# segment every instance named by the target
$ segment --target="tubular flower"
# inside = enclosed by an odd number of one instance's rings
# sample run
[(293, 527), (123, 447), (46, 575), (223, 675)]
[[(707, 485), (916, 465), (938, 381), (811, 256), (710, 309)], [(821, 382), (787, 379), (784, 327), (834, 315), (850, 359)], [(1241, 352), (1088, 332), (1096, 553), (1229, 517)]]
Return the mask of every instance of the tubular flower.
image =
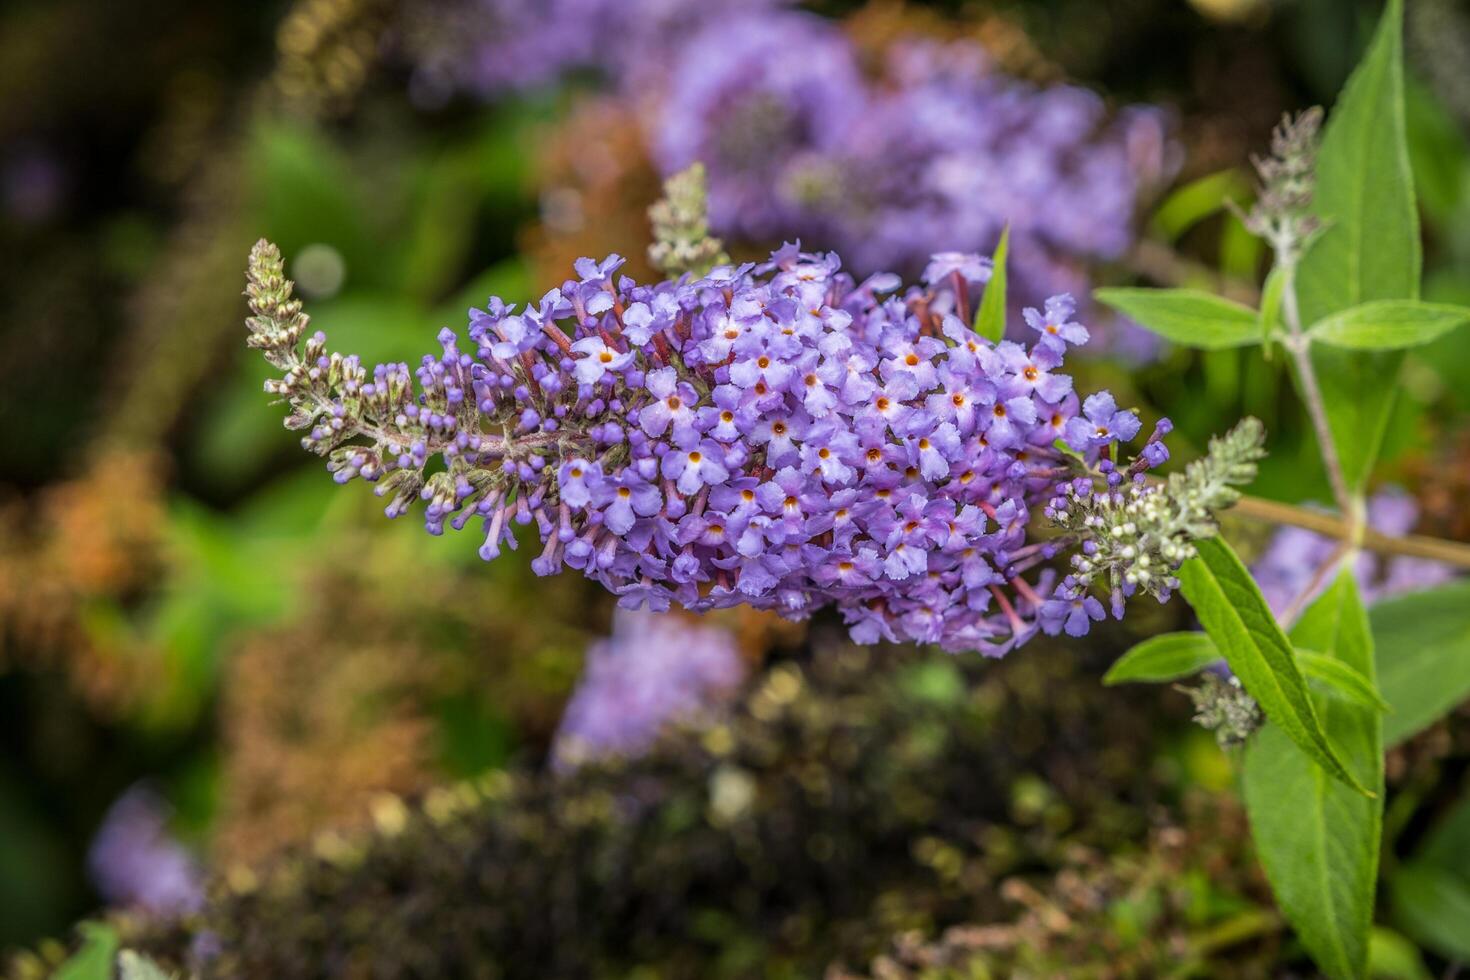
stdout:
[(1088, 399), (1088, 441), (1071, 457), (1054, 446), (1078, 415), (1078, 396), (1059, 368), (1064, 342), (1085, 332), (1062, 331), (1028, 350), (1011, 341), (992, 346), (948, 311), (963, 305), (953, 291), (970, 289), (963, 270), (986, 271), (980, 260), (944, 263), (960, 270), (901, 292), (896, 276), (878, 275), (859, 283), (842, 272), (836, 254), (807, 254), (788, 244), (761, 265), (728, 266), (647, 286), (618, 275), (619, 257), (577, 263), (577, 276), (520, 311), (496, 299), (471, 313), (467, 346), (451, 329), (441, 332), (442, 355), (368, 370), (355, 358), (328, 353), (322, 333), (311, 334), (274, 246), (261, 242), (252, 253), (249, 276), (251, 342), (285, 375), (266, 384), (291, 405), (287, 426), (305, 430), (304, 447), (325, 456), (337, 480), (373, 482), (394, 518), (422, 498), (430, 532), (480, 523), (486, 561), (517, 545), (516, 526), (534, 526), (543, 546), (532, 567), (541, 575), (571, 567), (605, 585), (628, 607), (709, 609), (744, 603), (799, 619), (832, 604), (858, 642), (915, 641), (1000, 655), (1037, 632), (1051, 573), (1028, 582), (1025, 575), (1078, 536), (1044, 543), (1027, 540), (1032, 508), (1048, 501), (1059, 478), (1095, 463), (1138, 426), (1105, 395)]

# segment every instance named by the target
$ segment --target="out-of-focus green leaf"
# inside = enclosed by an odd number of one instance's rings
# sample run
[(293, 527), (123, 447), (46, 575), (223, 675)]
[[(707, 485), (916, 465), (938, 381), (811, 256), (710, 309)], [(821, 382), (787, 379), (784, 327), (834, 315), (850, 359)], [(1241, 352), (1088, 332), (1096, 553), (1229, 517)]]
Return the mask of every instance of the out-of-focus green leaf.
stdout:
[[(1247, 746), (1242, 782), (1252, 835), (1278, 904), (1320, 968), (1330, 977), (1361, 977), (1366, 971), (1382, 823), (1382, 760), (1381, 729), (1377, 710), (1339, 701), (1318, 698), (1316, 706), (1326, 732), (1357, 782), (1380, 793), (1372, 799), (1333, 779), (1274, 723), (1268, 724)], [(1350, 567), (1304, 613), (1290, 635), (1294, 645), (1317, 647), (1348, 671), (1370, 679), (1374, 668), (1371, 633)]]
[(1470, 960), (1470, 882), (1449, 870), (1426, 862), (1416, 861), (1401, 865), (1389, 878), (1389, 890), (1396, 922), (1403, 931), (1434, 951), (1452, 960)]
[(986, 285), (973, 324), (975, 332), (993, 342), (999, 342), (1004, 336), (1006, 324), (1007, 284), (1007, 264), (1009, 229), (1008, 224), (1003, 231), (993, 256), (991, 277)]
[(1390, 747), (1421, 731), (1470, 695), (1470, 582), (1462, 581), (1377, 602), (1370, 612), (1375, 644), (1380, 692), (1394, 711), (1384, 719), (1384, 743)]
[(78, 927), (83, 939), (81, 947), (52, 974), (52, 980), (112, 980), (113, 965), (119, 943), (116, 931), (102, 923), (86, 922)]
[(1103, 683), (1108, 686), (1130, 682), (1162, 683), (1192, 675), (1210, 664), (1221, 660), (1221, 654), (1209, 636), (1200, 632), (1176, 632), (1151, 637), (1137, 644), (1116, 660), (1103, 677)]
[(1432, 975), (1424, 965), (1421, 954), (1415, 945), (1400, 933), (1375, 925), (1369, 940), (1368, 975), (1375, 980), (1433, 980)]
[(1198, 555), (1183, 564), (1178, 573), (1182, 593), (1194, 610), (1206, 632), (1219, 648), (1234, 673), (1270, 719), (1314, 761), (1335, 778), (1364, 794), (1372, 792), (1345, 766), (1324, 731), (1289, 640), (1281, 630), (1254, 580), (1231, 548), (1219, 536), (1198, 541)]
[(1263, 287), (1261, 306), (1259, 318), (1262, 341), (1267, 342), (1266, 353), (1269, 358), (1271, 351), (1269, 341), (1281, 327), (1281, 307), (1284, 290), (1290, 278), (1286, 271), (1279, 267), (1275, 267), (1268, 276)]
[(1470, 882), (1470, 796), (1462, 799), (1436, 825), (1424, 842), (1418, 853), (1419, 858), (1446, 869)]
[(1406, 80), (1405, 96), (1407, 140), (1411, 165), (1420, 204), (1431, 222), (1448, 222), (1454, 220), (1454, 213), (1466, 195), (1465, 172), (1470, 163), (1470, 142), (1430, 88), (1409, 76)]
[(262, 118), (253, 127), (247, 160), (251, 177), (253, 233), (271, 239), (281, 247), (289, 262), (307, 244), (324, 243), (335, 249), (344, 258), (348, 283), (377, 282), (382, 251), (376, 246), (362, 217), (370, 208), (356, 193), (357, 183), (345, 157), (320, 130), (301, 122)]
[(1155, 211), (1152, 221), (1159, 234), (1167, 241), (1175, 241), (1194, 225), (1221, 210), (1230, 199), (1241, 203), (1253, 193), (1249, 181), (1239, 169), (1229, 169), (1206, 175), (1189, 182), (1170, 193)]
[[(1341, 310), (1374, 300), (1418, 298), (1422, 261), (1418, 217), (1406, 140), (1402, 51), (1402, 0), (1389, 0), (1367, 54), (1354, 71), (1327, 122), (1318, 159), (1314, 209), (1325, 223), (1324, 231), (1302, 259), (1296, 282), (1303, 325), (1315, 323)], [(1351, 353), (1314, 347), (1311, 355), (1319, 375), (1334, 438), (1347, 482), (1356, 489), (1364, 484), (1380, 449), (1402, 356), (1396, 353)]]
[(1381, 300), (1367, 303), (1337, 312), (1312, 325), (1307, 334), (1314, 340), (1340, 348), (1356, 350), (1394, 350), (1420, 346), (1431, 342), (1470, 321), (1470, 308), (1451, 305), (1402, 300)]
[(531, 282), (529, 270), (523, 258), (513, 257), (502, 261), (485, 270), (456, 292), (453, 298), (435, 310), (434, 321), (454, 325), (457, 330), (467, 322), (467, 311), (472, 308), (484, 308), (490, 296), (497, 296), (508, 303), (524, 303), (531, 298)]
[(1253, 345), (1262, 341), (1257, 312), (1247, 307), (1204, 291), (1185, 289), (1155, 289), (1105, 288), (1094, 291), (1097, 300), (1124, 313), (1146, 329), (1181, 345), (1210, 350)]

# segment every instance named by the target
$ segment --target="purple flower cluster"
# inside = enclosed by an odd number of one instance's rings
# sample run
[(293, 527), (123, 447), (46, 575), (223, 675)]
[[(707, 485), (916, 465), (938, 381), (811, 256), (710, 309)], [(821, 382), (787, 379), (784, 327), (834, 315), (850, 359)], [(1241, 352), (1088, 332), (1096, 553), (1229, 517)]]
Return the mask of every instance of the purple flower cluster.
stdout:
[(1162, 112), (1136, 106), (1113, 114), (1092, 91), (1065, 85), (1038, 87), (1001, 74), (976, 43), (909, 40), (893, 45), (882, 78), (864, 79), (852, 41), (832, 23), (809, 13), (785, 11), (723, 19), (692, 38), (671, 65), (669, 90), (651, 119), (655, 157), (667, 174), (700, 160), (709, 168), (711, 225), (720, 236), (762, 240), (793, 234), (836, 248), (860, 272), (889, 268), (913, 273), (934, 246), (989, 253), (1009, 222), (1014, 287), (1022, 301), (1038, 302), (1049, 288), (1086, 293), (1088, 262), (1117, 260), (1132, 246), (1139, 195), (1170, 172), (1173, 152)]
[[(422, 496), (431, 532), (483, 519), (485, 560), (516, 544), (513, 526), (536, 524), (544, 547), (532, 566), (541, 575), (571, 567), (602, 583), (630, 607), (709, 609), (744, 603), (799, 619), (828, 604), (837, 607), (858, 642), (917, 641), (999, 655), (1034, 634), (1043, 596), (1022, 574), (1053, 555), (1054, 546), (1026, 540), (1032, 504), (1045, 500), (1069, 467), (1053, 443), (1079, 424), (1072, 378), (1058, 372), (1067, 348), (1088, 338), (1064, 296), (1027, 315), (1036, 342), (989, 344), (966, 327), (976, 285), (989, 271), (975, 255), (936, 255), (925, 286), (900, 291), (897, 276), (879, 275), (858, 283), (842, 272), (836, 254), (803, 254), (793, 244), (760, 266), (718, 267), (707, 277), (640, 285), (617, 273), (621, 259), (579, 260), (575, 279), (520, 312), (496, 300), (471, 314), (472, 350), (462, 350), (453, 331), (441, 332), (442, 357), (426, 357), (417, 374), (422, 394), (415, 399), (406, 365), (380, 365), (370, 380), (353, 358), (326, 357), (322, 334), (307, 340), (305, 361), (270, 388), (317, 413), (304, 445), (330, 453), (337, 478), (379, 480), (394, 517)], [(1096, 395), (1088, 401), (1081, 450), (1090, 460), (1138, 428), (1136, 419)], [(333, 378), (341, 393), (332, 400), (301, 388)], [(348, 421), (375, 446), (337, 445), (354, 431)], [(424, 466), (441, 452), (447, 467), (425, 480)]]
[[(885, 269), (915, 275), (935, 247), (990, 254), (1009, 223), (1012, 297), (1022, 303), (1038, 303), (1052, 292), (1089, 293), (1089, 265), (1119, 260), (1133, 244), (1140, 199), (1170, 176), (1178, 162), (1166, 115), (1152, 106), (1132, 106), (1113, 113), (1098, 95), (1077, 85), (1034, 85), (1006, 75), (973, 40), (943, 42), (911, 37), (894, 42), (877, 68), (863, 64), (857, 45), (839, 23), (778, 0), (627, 0), (478, 0), (462, 5), (459, 20), (436, 14), (442, 37), (419, 58), (428, 74), (489, 94), (544, 83), (572, 66), (598, 66), (639, 111), (652, 157), (666, 177), (700, 161), (708, 168), (711, 230), (725, 239), (773, 243), (793, 236), (840, 252), (859, 275)], [(1128, 330), (1107, 342), (1127, 353), (1146, 353), (1158, 347), (1142, 330)]]
[(461, 87), (487, 98), (551, 84), (570, 71), (589, 68), (635, 85), (667, 59), (669, 49), (702, 26), (728, 17), (790, 4), (789, 0), (618, 0), (437, 0), (422, 3), (422, 15), (407, 20), (412, 25), (403, 40), (416, 67), (411, 92), (421, 101), (434, 103)]
[[(1251, 569), (1270, 607), (1279, 615), (1291, 606), (1309, 586), (1320, 567), (1330, 558), (1340, 543), (1302, 528), (1284, 527), (1276, 532), (1267, 548)], [(1354, 571), (1365, 604), (1407, 592), (1430, 588), (1448, 581), (1457, 574), (1452, 567), (1430, 560), (1405, 556), (1383, 557), (1364, 551), (1356, 557)], [(1367, 519), (1369, 526), (1382, 534), (1400, 536), (1411, 533), (1418, 519), (1418, 508), (1412, 496), (1400, 489), (1385, 489), (1368, 500)]]
[(111, 905), (136, 907), (158, 916), (179, 916), (198, 910), (204, 899), (201, 871), (190, 854), (167, 832), (169, 808), (155, 792), (143, 787), (130, 788), (110, 807), (90, 847), (87, 864), (98, 891)]
[(666, 725), (678, 721), (688, 722), (726, 702), (744, 681), (748, 670), (733, 636), (725, 629), (697, 624), (677, 615), (619, 609), (615, 616), (612, 635), (590, 646), (582, 678), (563, 715), (552, 750), (556, 767), (565, 769), (592, 757), (608, 755), (635, 756), (646, 749)]

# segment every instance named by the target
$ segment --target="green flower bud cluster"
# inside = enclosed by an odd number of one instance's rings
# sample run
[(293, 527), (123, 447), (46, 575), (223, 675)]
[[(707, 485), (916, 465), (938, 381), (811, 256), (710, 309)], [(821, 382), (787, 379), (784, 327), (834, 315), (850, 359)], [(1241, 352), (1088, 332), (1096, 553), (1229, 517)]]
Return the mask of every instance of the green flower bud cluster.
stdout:
[(1246, 417), (1224, 436), (1211, 439), (1208, 454), (1160, 482), (1149, 482), (1142, 471), (1150, 464), (1148, 448), (1130, 467), (1121, 471), (1105, 461), (1100, 470), (1107, 486), (1098, 489), (1090, 477), (1061, 484), (1045, 513), (1083, 545), (1073, 556), (1069, 585), (1080, 594), (1102, 579), (1113, 591), (1116, 602), (1141, 590), (1163, 601), (1178, 584), (1173, 571), (1197, 553), (1193, 542), (1217, 533), (1216, 513), (1234, 504), (1241, 497), (1236, 487), (1254, 480), (1258, 460), (1264, 456), (1264, 428), (1258, 420)]
[(1285, 116), (1272, 133), (1271, 152), (1267, 157), (1254, 157), (1252, 161), (1259, 177), (1257, 201), (1248, 212), (1238, 213), (1247, 229), (1270, 244), (1280, 260), (1288, 264), (1300, 257), (1308, 242), (1320, 227), (1320, 222), (1310, 211), (1315, 186), (1315, 165), (1323, 113), (1320, 107), (1313, 107), (1294, 116)]
[(711, 236), (709, 228), (707, 182), (704, 165), (698, 162), (668, 178), (664, 184), (664, 196), (649, 209), (649, 216), (654, 230), (655, 242), (649, 247), (648, 254), (651, 265), (673, 279), (687, 272), (702, 277), (716, 266), (731, 262), (721, 239)]

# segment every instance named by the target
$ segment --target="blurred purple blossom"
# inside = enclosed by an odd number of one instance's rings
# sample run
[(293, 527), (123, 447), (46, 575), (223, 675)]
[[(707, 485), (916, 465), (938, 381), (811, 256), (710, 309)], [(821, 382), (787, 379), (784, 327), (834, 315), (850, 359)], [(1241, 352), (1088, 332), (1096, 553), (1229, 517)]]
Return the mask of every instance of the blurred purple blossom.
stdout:
[[(865, 73), (856, 45), (839, 23), (778, 0), (627, 0), (549, 0), (479, 0), (479, 18), (445, 41), (444, 69), (473, 90), (489, 94), (546, 82), (569, 66), (597, 66), (639, 111), (652, 158), (666, 177), (700, 161), (707, 167), (712, 232), (724, 238), (771, 244), (793, 238), (838, 251), (858, 276), (886, 269), (914, 277), (935, 250), (989, 255), (1010, 224), (1010, 288), (1015, 312), (1057, 293), (1089, 296), (1091, 266), (1123, 259), (1135, 240), (1137, 213), (1150, 193), (1170, 179), (1179, 161), (1167, 113), (1150, 105), (1111, 109), (1098, 94), (1075, 85), (1036, 85), (1004, 74), (978, 42), (903, 38), (890, 44), (884, 63)], [(1103, 345), (1120, 353), (1148, 355), (1158, 344), (1141, 329), (1112, 330)]]
[(88, 869), (99, 892), (110, 905), (140, 908), (154, 915), (172, 917), (198, 910), (203, 901), (202, 874), (192, 855), (169, 834), (170, 807), (155, 791), (138, 784), (128, 790), (111, 805), (88, 851)]
[(724, 629), (700, 624), (676, 615), (621, 609), (615, 615), (612, 636), (593, 643), (588, 652), (582, 678), (564, 713), (553, 748), (554, 766), (567, 769), (592, 757), (607, 755), (635, 756), (645, 750), (669, 723), (691, 721), (719, 707), (732, 697), (746, 677), (747, 668), (733, 636)]
[[(1331, 556), (1339, 544), (1335, 541), (1302, 528), (1284, 527), (1276, 532), (1267, 548), (1251, 569), (1272, 610), (1279, 615), (1288, 609), (1311, 583), (1315, 573)], [(1442, 563), (1406, 556), (1383, 557), (1363, 550), (1357, 557), (1354, 568), (1364, 602), (1370, 604), (1384, 598), (1441, 584), (1454, 577), (1455, 569)], [(1418, 508), (1412, 496), (1397, 487), (1376, 493), (1368, 502), (1368, 523), (1375, 530), (1385, 535), (1400, 536), (1410, 533), (1418, 519)], [(1330, 583), (1329, 579), (1321, 582), (1318, 591)]]

